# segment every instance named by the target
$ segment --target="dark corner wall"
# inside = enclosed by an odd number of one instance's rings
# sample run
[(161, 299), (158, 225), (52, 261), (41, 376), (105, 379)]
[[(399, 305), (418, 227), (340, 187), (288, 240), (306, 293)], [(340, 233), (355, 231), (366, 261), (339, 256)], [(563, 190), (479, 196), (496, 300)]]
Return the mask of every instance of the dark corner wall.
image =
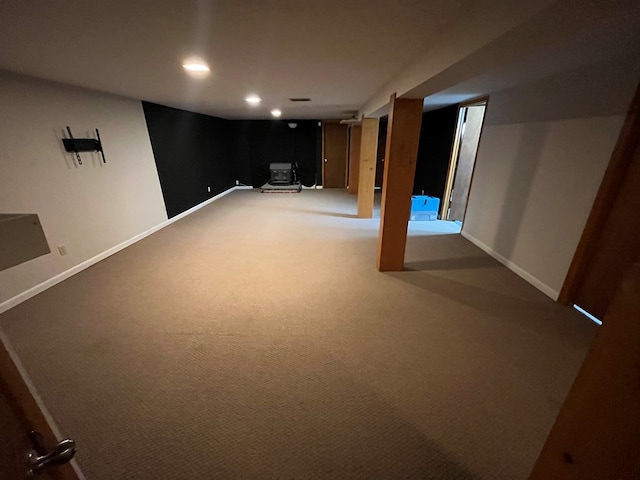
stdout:
[(443, 108), (423, 113), (413, 191), (417, 195), (428, 195), (436, 197), (441, 200), (444, 193), (456, 125), (458, 105)]
[(142, 102), (167, 212), (169, 219), (235, 185), (236, 175), (232, 152), (232, 143), (228, 140), (233, 131), (227, 120), (146, 102)]
[[(234, 156), (241, 169), (240, 183), (260, 187), (266, 183), (270, 177), (269, 164), (275, 162), (298, 162), (298, 177), (303, 185), (308, 186), (321, 183), (321, 175), (317, 175), (321, 152), (321, 128), (316, 120), (238, 120), (232, 122), (236, 140)], [(296, 124), (295, 128), (291, 128), (288, 124)]]
[(388, 123), (388, 115), (380, 118), (379, 124), (376, 168), (375, 185), (377, 187), (382, 187), (384, 175), (384, 159), (386, 155), (386, 147)]
[[(269, 164), (273, 162), (298, 162), (298, 178), (306, 186), (314, 186), (321, 159), (321, 128), (316, 120), (259, 120), (253, 121), (227, 120), (142, 101), (143, 108), (155, 159), (168, 217), (173, 217), (236, 185), (236, 180), (241, 184), (260, 187), (270, 179)], [(296, 123), (296, 128), (290, 128), (288, 123)]]
[[(142, 102), (168, 216), (173, 217), (236, 185), (236, 181), (259, 188), (270, 179), (269, 164), (275, 162), (298, 162), (298, 178), (304, 186), (322, 185), (322, 130), (317, 120), (227, 120), (146, 102)], [(442, 200), (455, 130), (458, 106), (452, 106), (423, 113), (413, 193), (438, 197)], [(386, 119), (382, 119), (380, 128), (377, 185), (381, 186), (386, 135)], [(289, 123), (296, 123), (295, 129), (290, 127)]]

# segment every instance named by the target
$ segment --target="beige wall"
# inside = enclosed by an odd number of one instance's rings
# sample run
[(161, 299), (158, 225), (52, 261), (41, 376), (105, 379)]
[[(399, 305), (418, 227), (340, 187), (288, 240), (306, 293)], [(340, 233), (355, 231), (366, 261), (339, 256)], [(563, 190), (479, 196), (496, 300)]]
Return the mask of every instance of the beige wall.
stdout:
[(554, 299), (560, 290), (624, 119), (640, 74), (638, 59), (626, 58), (586, 67), (530, 84), (491, 94), (478, 154), (463, 234), (502, 261)]
[[(5, 301), (167, 220), (163, 199), (141, 104), (137, 101), (42, 81), (0, 71), (0, 213), (37, 213), (40, 219), (52, 253), (0, 272), (0, 304)], [(65, 152), (60, 139), (67, 124), (76, 137), (93, 136), (93, 129), (99, 128), (106, 155), (107, 165), (102, 164), (97, 154), (82, 153), (83, 166), (75, 165), (73, 156)], [(66, 246), (68, 254), (60, 257), (56, 246)]]

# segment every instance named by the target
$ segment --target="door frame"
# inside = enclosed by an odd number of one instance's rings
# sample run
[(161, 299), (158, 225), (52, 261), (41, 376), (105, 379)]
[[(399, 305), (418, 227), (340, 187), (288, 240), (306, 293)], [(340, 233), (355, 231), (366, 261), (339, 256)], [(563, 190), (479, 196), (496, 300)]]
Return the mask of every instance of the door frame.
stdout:
[[(57, 444), (60, 436), (54, 422), (36, 391), (17, 355), (11, 346), (6, 335), (0, 329), (0, 393), (4, 394), (19, 421), (23, 424), (26, 433), (31, 430), (36, 430), (42, 434), (46, 444), (51, 447)], [(56, 480), (80, 480), (84, 478), (73, 459), (70, 463), (47, 469), (48, 478), (52, 478)], [(26, 475), (27, 464), (25, 460), (25, 473)]]
[[(484, 105), (485, 109), (480, 129), (479, 139), (474, 158), (473, 166), (469, 186), (469, 193), (471, 192), (476, 168), (476, 163), (481, 144), (489, 102), (489, 96), (485, 95), (459, 104), (456, 116), (456, 124), (445, 186), (443, 197), (441, 204), (440, 218), (444, 221), (450, 206), (451, 193), (452, 193), (460, 148), (461, 144), (461, 132), (463, 121), (460, 114), (461, 109), (468, 107)], [(464, 224), (470, 196), (471, 195), (467, 195), (465, 207), (465, 212), (463, 216), (462, 224)]]
[(640, 146), (640, 82), (636, 90), (614, 148), (612, 154), (578, 244), (557, 300), (560, 304), (572, 305), (591, 258), (596, 250), (608, 217), (609, 207), (616, 198), (619, 190), (626, 176), (627, 171), (633, 159), (633, 155)]
[[(322, 187), (326, 189), (326, 178), (325, 173), (326, 165), (325, 140), (325, 124), (340, 124), (340, 120), (321, 120), (321, 126), (322, 158)], [(350, 130), (347, 125), (347, 141), (345, 153), (345, 161), (344, 182), (345, 188), (347, 188), (348, 180), (349, 156), (349, 152)]]

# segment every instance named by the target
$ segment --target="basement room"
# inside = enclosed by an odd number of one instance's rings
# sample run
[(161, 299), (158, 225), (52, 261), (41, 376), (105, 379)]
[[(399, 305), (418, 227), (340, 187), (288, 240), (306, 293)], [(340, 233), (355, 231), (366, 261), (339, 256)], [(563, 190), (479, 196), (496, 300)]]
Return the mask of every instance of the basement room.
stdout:
[(0, 480), (35, 478), (63, 480), (318, 479), (550, 480), (640, 478), (637, 447), (640, 442), (640, 348), (640, 41), (640, 1), (579, 2), (570, 0), (327, 0), (45, 1), (0, 1), (0, 205)]

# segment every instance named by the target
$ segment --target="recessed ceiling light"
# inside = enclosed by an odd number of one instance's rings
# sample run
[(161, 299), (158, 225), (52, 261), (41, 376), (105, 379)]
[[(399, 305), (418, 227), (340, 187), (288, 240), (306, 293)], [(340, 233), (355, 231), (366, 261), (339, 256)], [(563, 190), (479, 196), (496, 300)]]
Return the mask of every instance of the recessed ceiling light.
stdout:
[(208, 66), (206, 64), (202, 63), (186, 63), (182, 65), (185, 70), (186, 70), (194, 72), (209, 72), (210, 70)]
[(248, 96), (245, 99), (246, 102), (253, 106), (256, 106), (260, 104), (262, 100), (259, 96), (253, 94)]
[(191, 76), (197, 78), (204, 78), (208, 76), (210, 72), (210, 69), (206, 62), (202, 61), (200, 58), (196, 58), (192, 57), (185, 60), (182, 65), (185, 71)]
[(277, 109), (273, 109), (271, 112), (272, 116), (276, 117), (276, 118), (281, 116), (282, 114), (281, 110)]

